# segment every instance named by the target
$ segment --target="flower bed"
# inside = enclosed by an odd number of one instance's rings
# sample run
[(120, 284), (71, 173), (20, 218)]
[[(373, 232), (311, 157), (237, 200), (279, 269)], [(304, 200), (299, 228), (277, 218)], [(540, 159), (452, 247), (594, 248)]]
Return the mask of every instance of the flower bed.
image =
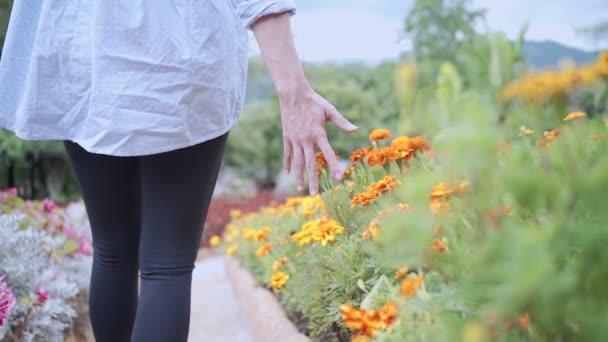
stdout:
[(58, 206), (50, 200), (36, 201), (25, 201), (18, 197), (15, 188), (0, 192), (0, 341), (63, 341), (66, 330), (70, 328), (78, 313), (74, 307), (78, 300), (80, 291), (87, 286), (90, 272), (90, 256), (92, 251), (89, 237), (86, 233), (86, 220), (80, 203)]
[(331, 181), (322, 159), (318, 158), (324, 191), (321, 196), (292, 198), (280, 205), (266, 207), (255, 213), (237, 215), (228, 225), (219, 245), (227, 254), (234, 255), (258, 282), (274, 292), (308, 335), (322, 341), (359, 341), (452, 340), (481, 341), (487, 339), (548, 340), (597, 340), (608, 334), (608, 326), (602, 323), (608, 315), (608, 308), (602, 304), (608, 278), (605, 247), (608, 242), (606, 190), (608, 186), (608, 130), (602, 120), (587, 120), (584, 113), (574, 113), (564, 118), (564, 126), (539, 134), (527, 129), (512, 134), (488, 126), (465, 133), (436, 137), (433, 148), (424, 137), (398, 137), (390, 141), (391, 131), (377, 130), (370, 135), (371, 145), (355, 151), (350, 158), (353, 164), (342, 182)]
[(257, 211), (262, 207), (269, 205), (274, 202), (279, 202), (283, 200), (281, 196), (277, 196), (271, 191), (259, 191), (255, 195), (241, 196), (221, 196), (212, 200), (209, 207), (204, 230), (204, 236), (202, 242), (202, 246), (210, 246), (210, 239), (216, 236), (222, 235), (224, 228), (231, 218), (231, 214), (235, 215)]

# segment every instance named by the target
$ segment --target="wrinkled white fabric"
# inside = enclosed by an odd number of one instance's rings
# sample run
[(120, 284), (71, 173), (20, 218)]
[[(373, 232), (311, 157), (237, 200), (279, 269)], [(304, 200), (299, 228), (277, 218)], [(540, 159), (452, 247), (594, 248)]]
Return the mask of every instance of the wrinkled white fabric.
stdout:
[(120, 156), (144, 155), (163, 152), (196, 144), (222, 135), (235, 124), (242, 109), (247, 74), (248, 40), (246, 29), (264, 15), (296, 11), (292, 0), (15, 0), (0, 64), (0, 127), (9, 129), (25, 140), (72, 140), (90, 152)]

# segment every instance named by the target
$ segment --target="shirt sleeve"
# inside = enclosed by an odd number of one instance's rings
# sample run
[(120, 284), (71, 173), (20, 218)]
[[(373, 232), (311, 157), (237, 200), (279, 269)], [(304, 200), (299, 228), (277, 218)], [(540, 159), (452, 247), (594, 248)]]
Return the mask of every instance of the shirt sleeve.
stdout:
[(248, 29), (260, 18), (267, 15), (288, 12), (292, 15), (295, 14), (295, 4), (294, 0), (237, 0), (237, 11), (243, 26)]

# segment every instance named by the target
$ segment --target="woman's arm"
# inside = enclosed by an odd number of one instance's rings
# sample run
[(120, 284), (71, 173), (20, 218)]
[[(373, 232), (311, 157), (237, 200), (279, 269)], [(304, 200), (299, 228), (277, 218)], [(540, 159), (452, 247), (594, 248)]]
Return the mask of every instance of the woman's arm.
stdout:
[(315, 92), (310, 86), (305, 76), (294, 45), (290, 24), (290, 15), (286, 13), (265, 16), (256, 21), (251, 27), (254, 33), (278, 95), (281, 111), (281, 118), (283, 130), (284, 152), (284, 168), (290, 173), (292, 159), (294, 164), (298, 190), (302, 191), (304, 187), (304, 170), (307, 171), (310, 195), (315, 195), (318, 191), (318, 179), (316, 169), (315, 150), (317, 146), (323, 153), (333, 176), (337, 179), (341, 179), (343, 171), (339, 167), (338, 162), (328, 141), (325, 126), (326, 122), (330, 121), (346, 132), (352, 132), (358, 128), (340, 114), (333, 105)]

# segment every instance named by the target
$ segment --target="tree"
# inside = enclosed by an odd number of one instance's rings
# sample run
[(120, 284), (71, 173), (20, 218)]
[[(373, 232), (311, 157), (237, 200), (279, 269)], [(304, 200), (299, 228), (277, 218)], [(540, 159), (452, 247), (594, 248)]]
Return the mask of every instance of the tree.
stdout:
[(449, 62), (458, 66), (457, 55), (462, 48), (470, 44), (477, 34), (474, 26), (485, 18), (485, 10), (470, 8), (470, 0), (416, 0), (415, 4), (406, 17), (404, 27), (406, 35), (411, 38), (414, 58), (418, 66), (418, 71), (423, 80), (433, 80), (437, 67), (444, 62)]

